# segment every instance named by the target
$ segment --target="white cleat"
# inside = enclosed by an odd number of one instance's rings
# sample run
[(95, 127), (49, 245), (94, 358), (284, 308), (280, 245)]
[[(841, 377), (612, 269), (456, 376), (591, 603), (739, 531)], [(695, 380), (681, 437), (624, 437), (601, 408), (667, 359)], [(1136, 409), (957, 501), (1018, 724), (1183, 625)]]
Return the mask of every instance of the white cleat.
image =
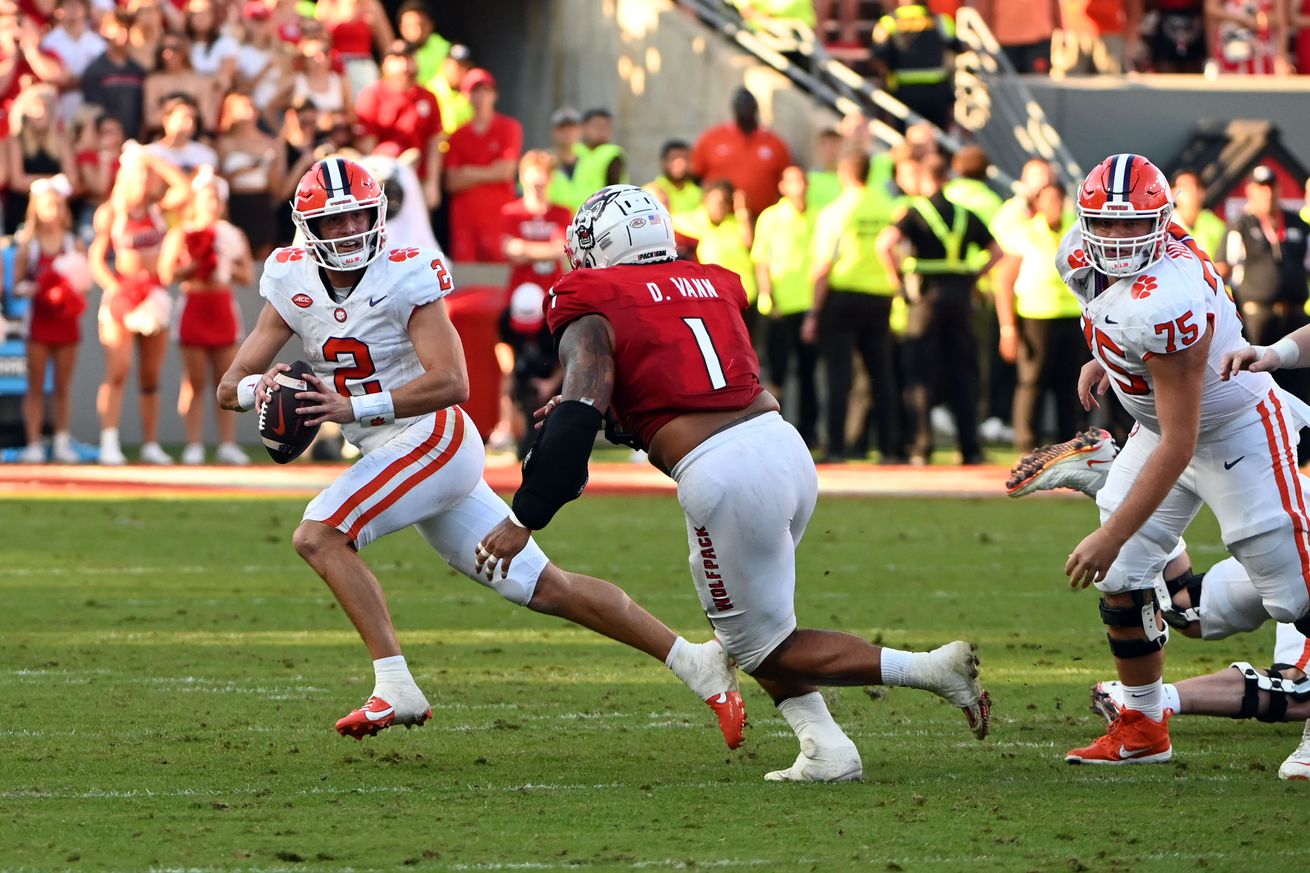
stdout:
[(234, 466), (245, 466), (251, 463), (250, 458), (236, 443), (225, 442), (218, 445), (216, 453), (216, 459), (220, 464)]
[(702, 644), (684, 643), (673, 667), (676, 675), (714, 711), (725, 741), (730, 749), (736, 749), (742, 744), (747, 720), (743, 699), (740, 693), (735, 664), (716, 638)]
[(1278, 772), (1279, 779), (1294, 781), (1310, 781), (1310, 720), (1307, 720), (1299, 746), (1281, 765)]
[(174, 464), (174, 459), (165, 452), (157, 442), (153, 441), (142, 444), (140, 452), (140, 459), (142, 463), (157, 466), (169, 466)]
[(1090, 704), (1092, 711), (1101, 716), (1107, 724), (1113, 723), (1119, 716), (1124, 707), (1124, 695), (1121, 682), (1114, 680), (1098, 682), (1091, 687), (1090, 696)]
[(335, 727), (339, 734), (360, 740), (372, 736), (389, 727), (402, 725), (407, 727), (422, 726), (432, 715), (431, 708), (420, 690), (414, 684), (407, 688), (389, 690), (377, 688), (364, 705), (337, 721)]
[(991, 703), (988, 693), (983, 689), (979, 680), (978, 662), (975, 645), (964, 641), (954, 641), (931, 651), (915, 671), (916, 686), (932, 691), (958, 707), (964, 712), (971, 731), (978, 740), (987, 737), (990, 725)]
[(1092, 428), (1067, 441), (1036, 449), (1023, 456), (1012, 470), (1006, 485), (1007, 496), (1020, 497), (1037, 491), (1070, 488), (1094, 497), (1103, 485), (1118, 449), (1109, 432), (1098, 428)]
[(765, 773), (765, 780), (773, 782), (834, 782), (857, 781), (862, 778), (862, 763), (858, 750), (851, 741), (843, 736), (844, 742), (821, 750), (813, 739), (807, 737), (801, 740), (801, 751), (791, 768)]

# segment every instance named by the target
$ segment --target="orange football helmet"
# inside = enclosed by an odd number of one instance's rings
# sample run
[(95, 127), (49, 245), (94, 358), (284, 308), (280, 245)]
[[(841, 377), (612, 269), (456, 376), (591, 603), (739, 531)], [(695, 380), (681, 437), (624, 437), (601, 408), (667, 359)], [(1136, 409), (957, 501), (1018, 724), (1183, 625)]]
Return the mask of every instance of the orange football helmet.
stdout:
[[(1093, 266), (1109, 277), (1120, 278), (1133, 275), (1151, 266), (1163, 256), (1173, 211), (1172, 190), (1164, 174), (1146, 158), (1131, 153), (1109, 156), (1088, 174), (1078, 193), (1077, 211), (1086, 253)], [(1150, 219), (1153, 223), (1150, 233), (1129, 237), (1096, 234), (1092, 230), (1092, 222)]]
[[(356, 162), (343, 158), (333, 157), (316, 162), (300, 180), (291, 203), (293, 222), (303, 236), (309, 258), (319, 265), (330, 269), (350, 271), (363, 269), (382, 253), (386, 241), (385, 226), (387, 199), (385, 193), (366, 169)], [(366, 231), (333, 239), (325, 239), (318, 234), (312, 225), (323, 216), (373, 208), (375, 216), (371, 227)]]

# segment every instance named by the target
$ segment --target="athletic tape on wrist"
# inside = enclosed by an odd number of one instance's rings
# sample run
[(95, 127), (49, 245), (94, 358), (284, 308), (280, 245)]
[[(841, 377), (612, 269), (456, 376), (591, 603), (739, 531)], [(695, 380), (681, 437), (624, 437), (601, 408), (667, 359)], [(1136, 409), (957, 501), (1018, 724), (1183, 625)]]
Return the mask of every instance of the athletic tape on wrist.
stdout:
[(366, 427), (375, 427), (392, 423), (395, 419), (394, 406), (391, 392), (384, 391), (379, 393), (352, 396), (351, 401), (354, 416), (359, 424)]
[(1300, 356), (1300, 350), (1298, 344), (1290, 337), (1285, 337), (1272, 344), (1269, 348), (1275, 351), (1279, 359), (1279, 368), (1291, 368), (1297, 366)]
[(236, 392), (236, 404), (241, 413), (250, 410), (255, 405), (255, 392), (262, 378), (262, 374), (252, 374), (241, 379), (238, 384)]

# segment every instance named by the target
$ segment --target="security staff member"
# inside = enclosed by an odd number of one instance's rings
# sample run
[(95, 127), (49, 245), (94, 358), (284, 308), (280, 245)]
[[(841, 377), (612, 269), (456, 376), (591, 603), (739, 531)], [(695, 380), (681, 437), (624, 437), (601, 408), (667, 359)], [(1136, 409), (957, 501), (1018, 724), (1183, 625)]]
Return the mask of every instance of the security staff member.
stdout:
[(853, 380), (853, 354), (858, 351), (872, 380), (878, 440), (883, 463), (904, 463), (898, 384), (894, 364), (894, 340), (888, 324), (896, 289), (877, 256), (874, 242), (894, 217), (895, 203), (885, 190), (865, 184), (869, 171), (869, 156), (859, 151), (845, 153), (838, 159), (837, 172), (842, 191), (838, 198), (820, 211), (814, 233), (813, 256), (814, 305), (802, 322), (801, 339), (807, 343), (820, 342), (827, 383), (827, 449), (824, 460), (839, 461), (846, 459), (845, 426), (848, 402)]
[(954, 101), (953, 53), (961, 50), (962, 45), (956, 34), (953, 20), (948, 16), (933, 14), (926, 5), (908, 0), (898, 0), (897, 9), (879, 20), (872, 34), (874, 61), (884, 81), (886, 90), (910, 108), (940, 128), (947, 129), (952, 122)]
[[(949, 201), (942, 192), (949, 172), (945, 158), (931, 153), (920, 162), (918, 196), (910, 197), (904, 216), (878, 236), (875, 252), (897, 291), (905, 294), (910, 304), (909, 322), (905, 334), (910, 409), (914, 419), (910, 461), (916, 464), (928, 464), (934, 446), (929, 414), (938, 394), (945, 389), (957, 427), (962, 462), (969, 465), (983, 462), (977, 427), (979, 360), (971, 317), (977, 276), (988, 271), (1001, 253), (981, 218)], [(970, 260), (967, 253), (971, 244), (987, 252), (986, 261)], [(901, 244), (905, 244), (912, 254), (904, 255)]]

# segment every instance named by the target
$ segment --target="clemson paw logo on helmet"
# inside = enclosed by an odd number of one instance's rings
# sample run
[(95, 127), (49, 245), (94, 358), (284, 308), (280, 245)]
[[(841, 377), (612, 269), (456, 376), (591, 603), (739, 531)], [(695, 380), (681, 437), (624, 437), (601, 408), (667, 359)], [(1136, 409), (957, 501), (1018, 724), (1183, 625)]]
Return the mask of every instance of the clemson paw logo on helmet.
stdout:
[(275, 258), (278, 263), (286, 263), (289, 261), (298, 261), (303, 259), (305, 254), (304, 250), (300, 248), (284, 248), (277, 252)]
[(1070, 268), (1075, 269), (1085, 268), (1090, 265), (1085, 252), (1080, 248), (1075, 250), (1068, 256), (1067, 260)]
[(1142, 299), (1150, 296), (1151, 292), (1157, 288), (1158, 283), (1155, 277), (1151, 276), (1138, 277), (1131, 288), (1130, 292), (1132, 299)]
[(388, 253), (389, 260), (398, 263), (416, 257), (419, 253), (419, 249), (410, 247), (412, 248), (401, 248), (393, 249)]

